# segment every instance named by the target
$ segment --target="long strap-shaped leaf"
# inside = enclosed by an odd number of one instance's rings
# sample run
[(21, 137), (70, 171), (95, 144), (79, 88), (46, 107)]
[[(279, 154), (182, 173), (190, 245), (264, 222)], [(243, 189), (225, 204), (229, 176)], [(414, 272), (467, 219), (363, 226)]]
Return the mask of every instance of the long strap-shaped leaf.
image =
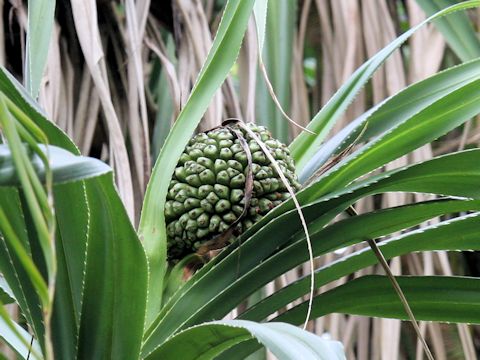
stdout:
[(147, 289), (147, 265), (144, 251), (119, 197), (115, 189), (111, 173), (84, 182), (85, 186), (90, 214), (85, 285), (80, 322), (77, 357), (83, 359), (138, 359), (144, 326)]
[[(289, 112), (291, 94), (290, 77), (292, 65), (293, 31), (297, 17), (297, 2), (287, 0), (261, 1), (256, 0), (255, 15), (259, 45), (259, 55), (261, 55), (259, 66), (259, 73), (260, 79), (257, 84), (255, 96), (256, 100), (256, 123), (266, 126), (275, 138), (285, 143), (289, 141), (288, 122), (282, 113), (284, 111)], [(268, 80), (262, 77), (263, 68), (268, 76)], [(267, 85), (266, 81), (272, 83)], [(268, 89), (271, 84), (272, 88)], [(276, 97), (275, 101), (272, 96)]]
[(211, 49), (190, 96), (168, 136), (156, 162), (146, 193), (139, 228), (139, 234), (144, 244), (150, 264), (149, 291), (147, 319), (147, 325), (151, 322), (160, 309), (161, 303), (163, 277), (166, 269), (166, 240), (164, 210), (164, 205), (169, 183), (178, 159), (206, 110), (214, 94), (223, 82), (237, 58), (240, 47), (255, 0), (239, 0), (237, 1), (228, 1), (220, 24)]
[[(54, 183), (56, 184), (88, 179), (112, 171), (109, 166), (97, 159), (88, 157), (76, 156), (69, 152), (61, 148), (54, 146), (48, 146), (48, 151)], [(20, 185), (20, 181), (15, 169), (11, 152), (7, 146), (0, 144), (0, 162), (2, 165), (0, 168), (0, 186), (7, 186), (11, 187)], [(43, 181), (45, 177), (45, 168), (41, 160), (37, 154), (30, 153), (30, 159), (36, 172), (41, 180)], [(37, 146), (45, 153), (47, 153), (47, 147), (41, 145)]]
[[(55, 198), (57, 209), (58, 231), (56, 237), (56, 244), (58, 256), (55, 302), (52, 325), (57, 334), (52, 340), (56, 355), (65, 358), (71, 358), (75, 354), (78, 335), (79, 317), (85, 262), (87, 223), (87, 206), (85, 200), (85, 189), (80, 181), (112, 171), (107, 165), (96, 159), (76, 156), (67, 151), (57, 147), (49, 146), (50, 164), (55, 184)], [(38, 251), (35, 251), (35, 231), (30, 228), (28, 209), (24, 205), (24, 198), (16, 187), (20, 184), (10, 149), (5, 145), (0, 145), (0, 187), (1, 207), (5, 212), (13, 233), (3, 233), (0, 268), (12, 290), (23, 313), (41, 344), (43, 343), (43, 327), (41, 310), (37, 294), (32, 285), (37, 281), (43, 282), (42, 276), (31, 276), (31, 271), (37, 272), (42, 269), (43, 261), (33, 263), (31, 258), (38, 260)], [(39, 156), (32, 153), (30, 159), (36, 173), (43, 182), (45, 175), (45, 167)], [(24, 250), (20, 252), (12, 246), (12, 242), (16, 237)], [(46, 153), (48, 148), (39, 144), (37, 148)], [(77, 207), (72, 212), (72, 203)]]
[(48, 139), (49, 144), (64, 148), (74, 154), (79, 155), (80, 153), (78, 149), (71, 139), (58, 127), (53, 122), (48, 119), (43, 111), (25, 89), (5, 68), (0, 66), (0, 91), (36, 124), (43, 132)]
[[(27, 359), (28, 357), (33, 360), (39, 360), (44, 358), (41, 355), (40, 347), (36, 341), (32, 339), (32, 336), (24, 329), (12, 320), (11, 319), (5, 320), (2, 315), (8, 315), (3, 308), (0, 311), (0, 336), (17, 354), (22, 359)], [(29, 345), (32, 340), (32, 346)]]
[(389, 56), (396, 49), (421, 27), (433, 20), (457, 11), (480, 6), (480, 1), (474, 0), (460, 3), (443, 10), (430, 17), (416, 26), (412, 28), (397, 38), (361, 66), (342, 86), (329, 101), (314, 117), (308, 127), (308, 129), (316, 133), (316, 136), (303, 132), (292, 143), (290, 148), (297, 165), (297, 171), (301, 172), (308, 161), (318, 150), (321, 144), (324, 140), (335, 123), (345, 111), (356, 95), (370, 78), (376, 70)]
[[(451, 48), (461, 60), (466, 61), (480, 56), (480, 42), (469, 18), (466, 13), (458, 13), (435, 21), (434, 24), (443, 35)], [(425, 12), (429, 16), (439, 11), (444, 8), (454, 5), (457, 1), (453, 0), (416, 0), (417, 3)]]
[(11, 288), (8, 284), (3, 275), (0, 275), (0, 299), (1, 303), (5, 304), (9, 304), (13, 303), (17, 301), (13, 292)]
[[(449, 213), (453, 213), (458, 209), (462, 211), (480, 210), (480, 201), (448, 201), (444, 202), (435, 202), (390, 209), (384, 211), (366, 214), (356, 218), (342, 221), (312, 235), (314, 257), (329, 253), (338, 249), (360, 243), (364, 240), (389, 235), (396, 231), (400, 231), (434, 217)], [(304, 240), (300, 239), (255, 267), (232, 287), (230, 291), (240, 293), (245, 290), (250, 291), (267, 283), (272, 279), (301, 264), (308, 258), (300, 245)], [(282, 307), (276, 304), (270, 303), (269, 308), (272, 312)]]
[[(257, 265), (249, 264), (252, 269), (245, 271), (242, 276), (237, 279), (233, 279), (220, 273), (225, 272), (223, 267), (217, 271), (213, 269), (213, 275), (218, 281), (223, 283), (224, 279), (230, 278), (231, 285), (227, 286), (216, 295), (209, 300), (205, 300), (205, 305), (200, 308), (188, 319), (187, 326), (213, 318), (217, 319), (221, 318), (237, 305), (240, 299), (245, 297), (282, 274), (306, 261), (308, 255), (301, 246), (303, 239)], [(388, 235), (390, 230), (395, 231), (420, 222), (423, 218), (414, 207), (409, 209), (400, 209), (383, 214), (381, 213), (372, 215), (371, 218), (360, 218), (366, 223), (359, 226), (359, 221), (343, 223), (333, 228), (318, 233), (314, 238), (314, 256), (318, 256), (335, 250), (339, 248), (361, 242), (371, 234)], [(465, 210), (479, 210), (479, 201), (468, 204), (463, 203), (451, 204), (442, 210), (439, 204), (433, 204), (432, 209), (428, 207), (425, 203), (422, 209), (426, 211), (425, 217), (431, 217), (439, 215), (449, 207), (452, 211), (456, 209)], [(404, 216), (403, 223), (400, 219), (396, 225), (389, 215), (393, 216), (410, 210), (418, 215)], [(280, 236), (281, 231), (285, 231), (289, 224), (284, 224), (279, 230), (265, 236)], [(192, 299), (193, 293), (184, 296), (194, 305), (198, 297), (204, 297), (195, 292), (196, 299)], [(273, 312), (281, 307), (271, 302), (267, 308)], [(199, 286), (206, 286), (207, 282), (202, 280)], [(344, 235), (348, 229), (352, 235)], [(340, 226), (344, 227), (339, 231)]]
[(226, 350), (237, 344), (254, 338), (267, 348), (280, 360), (302, 359), (309, 360), (326, 360), (345, 359), (342, 346), (339, 342), (326, 340), (288, 324), (278, 323), (272, 323), (260, 324), (248, 321), (234, 320), (229, 321), (206, 323), (187, 329), (170, 339), (145, 358), (149, 360), (160, 359), (164, 360), (181, 358), (187, 360), (211, 359), (215, 358)]
[[(377, 191), (413, 191), (474, 198), (480, 198), (480, 188), (475, 185), (480, 174), (480, 170), (478, 158), (480, 154), (479, 150), (474, 149), (466, 151), (442, 156), (420, 163), (407, 166), (370, 177), (360, 182), (356, 182), (344, 188), (320, 197), (318, 189), (322, 186), (321, 182), (314, 183), (297, 194), (299, 201), (304, 204), (330, 201), (329, 208), (330, 212), (338, 206), (342, 207), (337, 211), (342, 211), (354, 202), (362, 197), (377, 193)], [(287, 201), (274, 209), (244, 234), (244, 239), (255, 233), (269, 222), (282, 216), (289, 210), (293, 209), (292, 204)], [(416, 190), (409, 190), (409, 185), (414, 185)], [(441, 182), (448, 177), (452, 182)]]
[(361, 176), (433, 140), (460, 125), (480, 112), (480, 80), (476, 80), (454, 91), (406, 120), (361, 148), (337, 164), (330, 170), (316, 183), (317, 195), (322, 195), (346, 185)]
[[(84, 184), (78, 181), (54, 185), (54, 192), (57, 226), (56, 242), (57, 252), (57, 265), (58, 269), (56, 282), (55, 303), (52, 321), (53, 332), (55, 335), (52, 340), (56, 357), (63, 359), (74, 359), (76, 355), (82, 303), (82, 299), (85, 281), (86, 262), (90, 213)], [(74, 203), (75, 211), (71, 210)]]
[[(407, 298), (418, 320), (466, 323), (480, 323), (480, 296), (478, 290), (480, 283), (479, 278), (434, 276), (397, 276), (398, 281)], [(391, 285), (390, 281), (386, 276), (371, 275), (358, 278), (314, 298), (314, 307), (313, 316), (318, 317), (332, 313), (342, 313), (375, 317), (395, 318), (404, 320), (408, 319), (403, 307)], [(241, 347), (236, 347), (226, 356), (220, 359), (243, 359), (261, 347), (254, 342), (250, 340)], [(302, 304), (277, 317), (274, 321), (281, 321), (294, 324), (302, 322), (305, 304)]]
[(25, 83), (28, 90), (32, 97), (37, 98), (43, 73), (47, 58), (54, 20), (55, 8), (56, 0), (36, 0), (28, 2), (28, 15), (26, 56)]
[[(418, 320), (445, 322), (470, 323), (480, 324), (480, 279), (476, 278), (453, 276), (399, 276), (397, 278)], [(403, 319), (408, 319), (399, 300), (389, 281), (385, 276), (371, 275), (358, 278), (316, 297), (314, 301), (314, 313), (316, 317), (336, 312), (359, 315)], [(301, 322), (303, 306), (298, 306), (277, 318), (278, 321)]]
[[(4, 95), (0, 93), (0, 124), (11, 154), (11, 159), (22, 190), (22, 205), (29, 210), (25, 212), (25, 219), (29, 233), (29, 245), (32, 250), (31, 259), (24, 246), (21, 245), (4, 212), (1, 203), (0, 214), (2, 227), (1, 231), (5, 238), (13, 247), (14, 253), (18, 255), (25, 267), (34, 280), (32, 283), (38, 292), (41, 305), (44, 334), (41, 344), (47, 358), (53, 358), (52, 338), (50, 325), (54, 298), (55, 282), (57, 272), (55, 248), (55, 226), (54, 209), (51, 204), (52, 192), (52, 176), (48, 156), (38, 146), (37, 142), (47, 142), (46, 138), (36, 126), (26, 116), (16, 109), (12, 111), (12, 104)], [(24, 142), (28, 144), (30, 150), (36, 154), (41, 161), (45, 170), (45, 178), (43, 183), (39, 178), (29, 158)], [(43, 290), (46, 283), (46, 291)]]
[[(47, 291), (45, 281), (30, 257), (31, 255), (30, 244), (20, 195), (18, 190), (13, 188), (0, 187), (0, 196), (1, 212), (5, 214), (5, 218), (0, 218), (0, 270), (11, 289), (22, 312), (43, 348), (44, 334), (44, 326), (42, 320), (42, 313), (41, 302), (39, 296), (38, 289), (42, 289), (44, 293)], [(11, 232), (7, 230), (10, 228)]]
[(418, 113), (388, 132), (369, 143), (336, 165), (317, 182), (317, 194), (322, 195), (345, 185), (365, 174), (433, 140), (458, 126), (480, 112), (480, 79), (457, 90)]
[[(477, 239), (480, 235), (480, 218), (478, 213), (449, 221), (420, 230), (412, 231), (378, 244), (384, 255), (387, 259), (417, 251), (454, 250), (475, 250), (480, 249)], [(283, 307), (302, 296), (308, 292), (308, 279), (303, 278), (296, 281), (269, 297), (254, 305), (240, 316), (245, 319), (259, 321), (265, 318), (275, 310)], [(326, 265), (316, 271), (315, 275), (317, 288), (349, 274), (375, 264), (376, 259), (369, 249), (364, 249)], [(336, 233), (333, 237), (333, 242), (338, 241), (338, 246), (348, 245), (348, 238), (343, 240), (341, 234)], [(376, 235), (367, 231), (363, 235)]]
[(480, 79), (480, 58), (476, 60), (450, 68), (408, 87), (377, 105), (350, 123), (322, 145), (321, 150), (317, 152), (309, 159), (299, 175), (299, 180), (304, 182), (331, 158), (356, 142), (362, 142), (378, 136), (387, 131), (391, 130), (441, 99), (468, 84)]

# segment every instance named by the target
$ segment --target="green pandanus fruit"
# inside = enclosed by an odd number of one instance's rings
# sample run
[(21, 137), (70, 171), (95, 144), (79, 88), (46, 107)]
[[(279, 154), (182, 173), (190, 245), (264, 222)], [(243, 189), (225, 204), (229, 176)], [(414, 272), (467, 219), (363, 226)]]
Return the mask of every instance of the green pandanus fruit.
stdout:
[[(218, 247), (219, 244), (232, 239), (232, 235), (239, 235), (258, 221), (272, 209), (290, 196), (286, 186), (259, 144), (253, 139), (243, 127), (238, 124), (229, 124), (195, 136), (189, 142), (179, 160), (170, 184), (165, 207), (165, 215), (167, 227), (168, 251), (168, 260), (174, 263), (189, 254)], [(286, 145), (275, 139), (265, 127), (252, 124), (247, 124), (267, 148), (295, 192), (300, 187), (295, 172), (294, 162)]]

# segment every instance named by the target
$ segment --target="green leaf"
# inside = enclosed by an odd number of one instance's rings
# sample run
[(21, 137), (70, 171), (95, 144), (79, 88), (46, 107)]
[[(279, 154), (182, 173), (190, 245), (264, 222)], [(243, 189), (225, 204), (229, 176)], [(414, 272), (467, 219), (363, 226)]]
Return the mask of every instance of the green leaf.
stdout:
[[(315, 233), (311, 233), (314, 256), (322, 255), (340, 248), (362, 242), (366, 239), (386, 235), (418, 224), (433, 217), (459, 211), (480, 210), (480, 201), (440, 201), (391, 209), (377, 212), (342, 221)], [(294, 243), (283, 249), (265, 260), (260, 260), (257, 256), (253, 262), (247, 264), (246, 269), (240, 269), (239, 274), (233, 279), (229, 275), (222, 276), (222, 272), (226, 272), (226, 266), (212, 270), (212, 276), (223, 283), (224, 278), (230, 279), (231, 283), (220, 291), (219, 286), (209, 300), (203, 299), (206, 304), (199, 308), (188, 321), (187, 324), (199, 323), (209, 318), (220, 318), (237, 305), (239, 301), (282, 274), (308, 260), (308, 254), (305, 248), (304, 238), (300, 238)], [(284, 234), (289, 232), (289, 227), (295, 221), (286, 219), (269, 232), (265, 231), (259, 234), (257, 239), (266, 238), (272, 239), (280, 237)], [(270, 302), (266, 307), (273, 312), (279, 308)], [(198, 291), (202, 285), (206, 288), (208, 280), (200, 280)], [(195, 300), (190, 299), (190, 304), (194, 305), (200, 295), (197, 293)], [(274, 245), (282, 246), (282, 242), (274, 240)], [(237, 262), (243, 263), (247, 260), (241, 258)], [(183, 294), (187, 302), (190, 295)], [(245, 253), (248, 250), (252, 249), (242, 249)], [(250, 318), (255, 321), (262, 319)], [(372, 254), (374, 264), (375, 260)]]
[[(275, 0), (268, 3), (268, 10), (266, 14), (266, 24), (256, 24), (260, 42), (264, 41), (262, 57), (271, 83), (278, 99), (284, 110), (288, 113), (290, 108), (290, 78), (292, 62), (293, 35), (297, 17), (297, 5), (295, 1), (285, 0)], [(289, 141), (289, 124), (275, 104), (265, 84), (263, 77), (259, 75), (256, 92), (256, 122), (267, 127), (274, 137), (285, 143)], [(262, 11), (261, 4), (256, 5), (258, 10)], [(263, 15), (259, 13), (259, 19)], [(263, 30), (258, 26), (264, 26)]]
[(0, 251), (0, 271), (11, 289), (22, 312), (33, 331), (37, 339), (40, 339), (40, 344), (43, 348), (44, 330), (40, 296), (47, 297), (47, 286), (43, 277), (31, 258), (30, 241), (28, 237), (27, 228), (23, 206), (19, 191), (13, 188), (0, 187), (0, 212), (6, 216), (0, 220), (0, 238), (1, 242)]
[[(441, 224), (406, 233), (378, 244), (386, 259), (415, 252), (424, 251), (447, 250), (472, 250), (479, 249), (478, 238), (480, 234), (480, 215), (476, 213), (441, 223)], [(315, 277), (315, 286), (320, 287), (349, 274), (375, 264), (377, 260), (375, 256), (369, 249), (365, 248), (322, 267), (316, 270)], [(265, 318), (272, 312), (285, 306), (309, 292), (309, 278), (302, 278), (290, 284), (271, 296), (254, 305), (241, 315), (241, 318), (259, 321)], [(347, 241), (343, 241), (336, 246), (348, 245), (348, 237)], [(298, 324), (302, 321), (299, 309)], [(329, 230), (324, 233), (329, 235)], [(336, 234), (338, 238), (342, 234)], [(303, 306), (305, 311), (306, 302)]]
[(41, 81), (46, 63), (54, 21), (55, 9), (55, 0), (37, 0), (28, 2), (27, 35), (25, 80), (26, 86), (30, 94), (35, 98), (38, 96)]
[[(466, 61), (480, 56), (480, 42), (468, 16), (464, 13), (459, 13), (434, 21), (434, 24), (443, 35), (451, 48), (462, 61)], [(425, 12), (429, 16), (445, 8), (456, 4), (458, 2), (454, 0), (417, 0), (416, 2)]]
[(433, 140), (458, 126), (480, 112), (480, 79), (455, 91), (421, 111), (393, 129), (364, 146), (337, 164), (318, 181), (318, 194), (324, 194), (344, 186), (363, 175)]
[(170, 339), (145, 358), (148, 359), (178, 359), (180, 348), (182, 360), (211, 359), (233, 346), (240, 343), (254, 338), (271, 351), (279, 360), (302, 359), (345, 359), (343, 347), (340, 343), (323, 339), (315, 335), (288, 324), (278, 323), (270, 323), (260, 324), (252, 322), (239, 320), (206, 323), (187, 329)]
[(235, 61), (254, 5), (254, 0), (241, 0), (237, 1), (228, 1), (224, 11), (223, 17), (206, 61), (198, 77), (195, 85), (187, 101), (167, 138), (154, 167), (146, 193), (139, 228), (139, 235), (144, 244), (149, 262), (149, 292), (147, 317), (147, 323), (149, 325), (160, 309), (162, 301), (162, 283), (166, 268), (166, 240), (164, 210), (164, 205), (170, 181), (179, 157), (206, 110), (214, 94), (224, 81)]
[[(479, 301), (478, 294), (479, 279), (460, 277), (423, 276), (416, 277), (396, 276), (398, 281), (417, 319), (430, 321), (476, 323), (480, 321), (478, 314)], [(409, 319), (401, 303), (388, 278), (384, 276), (370, 275), (355, 279), (347, 283), (315, 297), (314, 301), (312, 317), (320, 317), (332, 313), (340, 313), (378, 317), (395, 318), (405, 320)], [(274, 319), (276, 321), (285, 321), (295, 324), (303, 323), (306, 303), (302, 303)], [(249, 342), (246, 351), (236, 351), (245, 357), (259, 348), (255, 343)]]
[(189, 265), (200, 265), (204, 262), (202, 258), (196, 254), (191, 254), (186, 256), (181, 260), (173, 266), (169, 267), (169, 268), (165, 277), (164, 285), (163, 298), (164, 302), (167, 302), (185, 283), (184, 277), (185, 267)]
[(113, 358), (136, 359), (139, 355), (144, 326), (147, 289), (147, 264), (144, 251), (119, 197), (114, 187), (113, 179), (111, 173), (84, 182), (90, 211), (90, 219), (88, 233), (88, 244), (85, 286), (84, 290), (78, 342), (78, 357), (88, 359), (104, 359)]
[[(160, 66), (160, 61), (156, 61), (153, 68), (154, 76), (151, 77), (151, 85), (153, 94), (155, 98), (155, 103), (158, 110), (155, 119), (152, 138), (152, 158), (157, 158), (172, 125), (171, 120), (173, 112), (173, 99), (168, 82), (168, 76), (165, 68)], [(175, 48), (173, 36), (169, 34), (166, 41), (166, 50), (170, 60), (175, 63), (174, 55)]]
[(335, 123), (343, 114), (356, 95), (378, 68), (390, 55), (396, 49), (420, 28), (431, 21), (451, 13), (457, 11), (480, 6), (480, 1), (476, 0), (462, 2), (439, 12), (409, 30), (397, 38), (357, 69), (335, 94), (330, 100), (314, 117), (308, 127), (308, 129), (316, 133), (316, 137), (303, 131), (292, 143), (290, 147), (292, 154), (297, 165), (297, 171), (301, 172), (308, 161), (315, 154)]
[[(104, 353), (117, 357), (120, 353), (132, 358), (138, 357), (143, 332), (147, 276), (147, 267), (143, 249), (128, 218), (115, 190), (110, 167), (98, 160), (74, 155), (63, 149), (51, 146), (47, 147), (40, 146), (41, 151), (50, 155), (49, 159), (55, 185), (55, 205), (57, 212), (57, 287), (52, 322), (54, 333), (53, 343), (56, 355), (65, 358), (74, 358), (77, 350), (88, 358), (105, 358)], [(17, 286), (20, 297), (19, 303), (35, 331), (38, 338), (43, 340), (41, 317), (41, 308), (37, 305), (24, 304), (25, 299), (36, 300), (35, 296), (22, 294), (30, 281), (17, 275), (24, 270), (15, 268), (3, 274), (10, 276), (9, 284)], [(17, 171), (8, 148), (0, 144), (1, 162), (0, 177), (6, 195), (13, 191), (4, 185), (18, 185)], [(30, 218), (29, 213), (18, 206), (7, 213), (17, 222), (16, 231), (30, 229), (32, 221), (22, 222)], [(29, 159), (37, 174), (44, 178), (44, 164), (37, 155), (30, 154)], [(24, 231), (24, 242), (28, 245), (32, 244), (33, 259), (40, 260), (33, 246), (37, 240), (34, 231), (29, 230), (28, 234)], [(40, 315), (31, 316), (32, 309), (38, 308)], [(95, 327), (96, 331), (85, 331), (84, 326)], [(87, 240), (90, 251), (86, 258)], [(2, 200), (2, 208), (10, 204)], [(99, 280), (98, 274), (103, 274), (103, 282)], [(129, 291), (134, 291), (133, 295), (125, 296)], [(15, 198), (10, 203), (15, 207)], [(29, 259), (28, 254), (22, 257)]]
[(0, 303), (5, 304), (10, 304), (15, 302), (16, 300), (14, 294), (12, 290), (3, 276), (4, 275), (0, 275)]
[(264, 348), (255, 340), (249, 340), (233, 347), (227, 350), (216, 358), (216, 360), (266, 360), (266, 354)]
[[(382, 192), (391, 191), (417, 192), (434, 193), (441, 195), (458, 196), (468, 198), (480, 198), (480, 190), (476, 184), (480, 175), (480, 169), (471, 166), (479, 161), (480, 152), (476, 149), (449, 154), (426, 161), (385, 172), (354, 183), (347, 187), (322, 196), (318, 189), (323, 185), (320, 181), (303, 189), (296, 195), (302, 205), (320, 201), (328, 203), (328, 212), (338, 208), (338, 212), (342, 212), (347, 207), (362, 197)], [(250, 236), (270, 221), (293, 209), (292, 201), (288, 200), (274, 209), (248, 231), (244, 236)]]
[[(70, 358), (74, 356), (77, 344), (82, 288), (84, 281), (85, 256), (87, 240), (88, 212), (83, 184), (79, 181), (112, 172), (109, 166), (96, 159), (76, 156), (63, 149), (52, 146), (47, 147), (39, 145), (40, 150), (50, 155), (50, 166), (53, 171), (55, 185), (55, 206), (57, 210), (57, 234), (56, 238), (57, 254), (57, 287), (52, 324), (58, 335), (53, 339), (56, 354), (61, 357)], [(43, 332), (42, 315), (36, 292), (32, 287), (32, 281), (37, 282), (36, 287), (41, 286), (47, 288), (41, 274), (33, 276), (25, 273), (35, 274), (44, 268), (44, 262), (37, 250), (38, 238), (31, 222), (29, 211), (25, 206), (25, 200), (18, 191), (6, 186), (19, 185), (18, 174), (9, 148), (5, 145), (0, 145), (0, 181), (2, 197), (2, 209), (7, 215), (11, 228), (16, 230), (6, 235), (5, 252), (2, 256), (7, 262), (0, 264), (1, 270), (12, 289), (27, 320), (34, 330), (37, 337), (43, 342)], [(37, 174), (44, 179), (45, 167), (39, 156), (30, 152), (30, 160)], [(22, 249), (8, 244), (16, 237), (21, 243)], [(75, 204), (75, 211), (72, 211), (72, 204)], [(30, 256), (35, 260), (34, 264)]]
[(63, 148), (77, 155), (80, 154), (79, 150), (69, 137), (65, 133), (46, 117), (43, 111), (25, 89), (5, 68), (0, 66), (0, 91), (4, 93), (6, 97), (10, 100), (22, 111), (39, 126), (47, 137), (50, 144)]
[(83, 182), (78, 181), (54, 185), (54, 195), (57, 225), (56, 239), (57, 272), (54, 308), (52, 319), (52, 330), (55, 335), (52, 340), (56, 357), (63, 359), (74, 359), (76, 354), (82, 302), (82, 296), (84, 291), (89, 220), (89, 208), (86, 197), (86, 190)]
[[(112, 171), (109, 166), (97, 159), (88, 157), (77, 156), (61, 148), (54, 146), (48, 146), (38, 145), (44, 154), (48, 154), (50, 161), (50, 168), (52, 172), (54, 183), (61, 183), (70, 182), (97, 176)], [(20, 182), (17, 171), (14, 164), (11, 151), (7, 145), (0, 144), (0, 186), (19, 186)], [(43, 182), (45, 175), (45, 166), (39, 156), (26, 149), (36, 173)]]
[[(360, 243), (368, 239), (373, 239), (406, 229), (436, 216), (463, 211), (480, 211), (480, 201), (438, 201), (400, 207), (369, 213), (335, 223), (311, 234), (314, 257), (329, 253), (338, 249)], [(252, 269), (252, 270), (234, 285), (238, 293), (256, 286), (260, 287), (272, 279), (301, 264), (309, 258), (305, 250), (304, 236), (300, 236), (294, 242)], [(262, 307), (272, 312), (284, 306), (271, 302)], [(375, 258), (372, 253), (372, 261), (375, 265)], [(262, 320), (255, 318), (245, 318), (252, 320)], [(235, 291), (233, 285), (230, 290)], [(306, 281), (302, 279), (305, 285)]]
[[(32, 337), (29, 333), (16, 323), (11, 320), (7, 321), (0, 315), (0, 338), (14, 350), (21, 359), (25, 359), (40, 360), (44, 358), (41, 355), (41, 350), (37, 342), (38, 341), (33, 340), (31, 350), (29, 345), (32, 340)], [(2, 308), (1, 313), (5, 312)]]
[[(13, 229), (9, 225), (6, 217), (1, 207), (2, 232), (14, 247), (15, 252), (22, 254), (20, 258), (32, 277), (37, 280), (33, 282), (40, 296), (44, 315), (48, 317), (51, 307), (51, 285), (56, 275), (55, 254), (53, 247), (54, 226), (53, 209), (49, 205), (47, 190), (51, 187), (51, 174), (48, 159), (38, 146), (37, 137), (42, 139), (45, 137), (31, 134), (22, 123), (23, 114), (16, 115), (9, 107), (9, 100), (0, 92), (0, 125), (8, 146), (8, 152), (7, 157), (12, 161), (24, 198), (24, 202), (28, 209), (30, 231), (35, 234), (36, 241), (30, 244), (39, 244), (39, 258), (45, 263), (46, 275), (46, 282), (42, 279), (35, 266), (28, 266), (28, 255), (17, 239)], [(27, 142), (31, 150), (39, 156), (45, 168), (45, 188), (40, 180), (29, 158), (23, 141)]]
[(480, 112), (480, 93), (479, 89), (480, 79), (458, 89), (419, 112), (394, 128), (363, 147), (337, 164), (320, 179), (317, 183), (320, 189), (317, 194), (323, 194), (345, 185), (359, 177), (412, 150), (440, 136), (459, 125)]
[(313, 174), (330, 158), (346, 148), (356, 141), (361, 142), (366, 141), (394, 128), (442, 98), (468, 84), (480, 79), (480, 58), (476, 60), (450, 68), (426, 79), (418, 82), (408, 87), (377, 105), (346, 126), (336, 134), (321, 147), (321, 151), (316, 152), (307, 162), (304, 168), (299, 174), (299, 179), (303, 182)]
[[(427, 321), (466, 323), (480, 323), (480, 279), (475, 278), (452, 276), (396, 276), (398, 281), (417, 319)], [(313, 315), (317, 317), (332, 313), (342, 313), (366, 316), (392, 318), (407, 320), (408, 318), (388, 278), (377, 275), (370, 275), (355, 279), (315, 297)], [(300, 321), (304, 310), (299, 307), (295, 307), (283, 315), (279, 316), (278, 319), (288, 319), (294, 322)]]
[(255, 3), (253, 11), (254, 11), (255, 21), (257, 33), (258, 41), (258, 47), (260, 51), (263, 51), (264, 44), (265, 38), (265, 33), (267, 18), (268, 0), (256, 0)]

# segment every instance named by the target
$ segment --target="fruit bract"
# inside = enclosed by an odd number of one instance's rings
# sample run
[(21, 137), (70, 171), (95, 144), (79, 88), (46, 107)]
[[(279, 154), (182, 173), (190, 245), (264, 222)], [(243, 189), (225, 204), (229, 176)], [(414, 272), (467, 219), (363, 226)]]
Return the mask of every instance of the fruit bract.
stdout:
[[(189, 254), (197, 252), (201, 247), (230, 230), (233, 234), (238, 235), (250, 227), (272, 209), (290, 196), (288, 191), (274, 167), (257, 142), (240, 126), (235, 124), (219, 127), (207, 132), (198, 134), (191, 139), (181, 156), (171, 180), (165, 206), (165, 215), (167, 227), (167, 246), (168, 260), (174, 262)], [(294, 190), (299, 189), (293, 160), (286, 145), (275, 139), (265, 127), (249, 123), (248, 126), (266, 146)], [(248, 186), (248, 176), (253, 176), (253, 186)]]

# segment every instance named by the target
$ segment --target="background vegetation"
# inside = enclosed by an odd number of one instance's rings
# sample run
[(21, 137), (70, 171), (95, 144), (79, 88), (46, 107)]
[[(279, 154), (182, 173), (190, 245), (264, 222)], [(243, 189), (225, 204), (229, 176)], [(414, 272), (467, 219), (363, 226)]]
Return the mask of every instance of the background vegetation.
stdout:
[[(140, 212), (153, 165), (172, 125), (184, 107), (210, 50), (225, 5), (225, 1), (201, 0), (156, 1), (140, 0), (57, 1), (55, 10), (28, 8), (23, 1), (1, 2), (0, 63), (31, 91), (47, 114), (78, 146), (83, 155), (101, 159), (114, 169), (117, 188), (128, 215), (135, 225), (140, 224)], [(276, 0), (269, 2), (262, 55), (266, 70), (278, 100), (287, 114), (304, 127), (360, 66), (402, 33), (423, 21), (426, 16), (457, 2), (449, 0), (362, 0)], [(480, 11), (468, 10), (423, 27), (390, 56), (335, 124), (329, 138), (377, 104), (413, 83), (425, 79), (443, 69), (480, 57), (480, 43), (477, 35), (480, 24)], [(254, 20), (250, 19), (239, 57), (221, 89), (216, 92), (198, 128), (204, 130), (219, 125), (223, 119), (233, 117), (266, 125), (278, 139), (289, 142), (302, 131), (287, 121), (271, 97), (258, 62), (259, 41)], [(307, 328), (318, 335), (324, 334), (343, 343), (348, 359), (384, 359), (423, 358), (423, 351), (409, 324), (395, 320), (333, 313), (311, 321)], [(479, 259), (476, 253), (448, 253), (442, 250), (410, 254), (392, 259), (390, 265), (395, 274), (428, 275), (479, 275)], [(464, 324), (456, 325), (422, 322), (420, 326), (437, 359), (476, 358), (480, 348), (480, 328)], [(477, 116), (446, 135), (390, 162), (376, 172), (388, 171), (455, 151), (477, 146), (480, 140), (480, 126)], [(429, 200), (435, 196), (422, 193), (390, 192), (362, 198), (354, 204), (359, 214)], [(248, 301), (269, 295), (310, 273), (306, 264), (290, 270), (265, 286)], [(360, 243), (315, 258), (315, 268), (321, 268), (364, 248), (366, 244)], [(42, 32), (49, 32), (48, 27), (29, 29), (28, 13), (48, 18), (54, 16), (51, 43), (42, 42)], [(360, 276), (381, 273), (381, 267), (372, 266), (320, 288), (321, 293)], [(26, 67), (35, 65), (43, 55), (46, 63), (44, 72), (27, 71)], [(431, 226), (447, 219), (433, 216), (420, 226)], [(248, 305), (243, 303), (228, 315), (232, 319)], [(15, 318), (18, 307), (9, 304), (9, 311)], [(12, 356), (5, 347), (5, 356)]]

